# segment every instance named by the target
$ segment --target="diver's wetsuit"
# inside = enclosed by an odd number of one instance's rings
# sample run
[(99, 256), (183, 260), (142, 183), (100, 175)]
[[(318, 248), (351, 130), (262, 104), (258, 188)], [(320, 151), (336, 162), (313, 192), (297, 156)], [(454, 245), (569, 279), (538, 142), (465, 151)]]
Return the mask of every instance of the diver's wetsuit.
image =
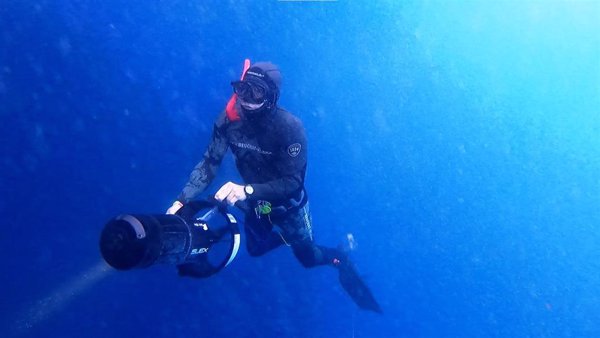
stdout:
[[(250, 184), (254, 189), (253, 193), (247, 196), (247, 200), (252, 210), (246, 212), (245, 232), (248, 252), (253, 256), (259, 256), (285, 243), (291, 246), (295, 255), (304, 267), (309, 267), (332, 263), (333, 259), (341, 255), (338, 250), (315, 245), (313, 241), (312, 227), (307, 195), (304, 189), (304, 181), (307, 162), (307, 150), (305, 133), (301, 121), (286, 110), (276, 107), (269, 113), (253, 120), (245, 119), (231, 121), (224, 112), (216, 119), (210, 144), (202, 159), (194, 169), (178, 200), (185, 204), (203, 191), (214, 178), (227, 149), (231, 148), (240, 174), (246, 184)], [(274, 210), (268, 215), (262, 215), (253, 209), (261, 201), (268, 201)], [(272, 231), (273, 225), (280, 227), (281, 233)]]

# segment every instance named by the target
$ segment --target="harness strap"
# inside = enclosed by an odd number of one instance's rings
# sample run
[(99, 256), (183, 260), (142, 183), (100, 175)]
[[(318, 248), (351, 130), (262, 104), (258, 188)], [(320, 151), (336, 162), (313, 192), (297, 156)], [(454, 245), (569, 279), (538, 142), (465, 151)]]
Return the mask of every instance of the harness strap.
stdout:
[[(275, 206), (269, 206), (271, 207), (270, 211), (267, 215), (269, 216), (269, 221), (271, 218), (271, 216), (276, 219), (286, 215), (291, 212), (296, 211), (302, 208), (306, 205), (308, 201), (308, 197), (306, 191), (302, 187), (295, 197), (290, 198), (283, 203)], [(261, 213), (258, 209), (258, 205), (255, 206), (255, 211), (257, 218), (260, 218)]]

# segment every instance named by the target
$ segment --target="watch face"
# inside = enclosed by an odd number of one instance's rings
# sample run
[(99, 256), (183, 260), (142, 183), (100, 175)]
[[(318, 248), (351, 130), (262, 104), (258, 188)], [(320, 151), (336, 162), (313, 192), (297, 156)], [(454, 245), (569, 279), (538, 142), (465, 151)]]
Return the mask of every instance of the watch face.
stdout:
[(246, 186), (245, 187), (245, 193), (251, 195), (254, 191), (255, 190), (251, 187), (253, 186), (248, 185)]

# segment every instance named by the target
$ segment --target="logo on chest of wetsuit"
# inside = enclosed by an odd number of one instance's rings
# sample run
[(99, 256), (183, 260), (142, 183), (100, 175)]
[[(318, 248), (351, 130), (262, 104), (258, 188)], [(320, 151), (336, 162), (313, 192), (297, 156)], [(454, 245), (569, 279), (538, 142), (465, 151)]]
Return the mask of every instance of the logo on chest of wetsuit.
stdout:
[(301, 144), (299, 143), (295, 143), (291, 145), (290, 145), (287, 150), (288, 154), (292, 157), (295, 157), (300, 153), (301, 149)]
[(269, 151), (264, 150), (257, 146), (251, 144), (245, 143), (236, 142), (232, 142), (231, 144), (239, 148), (246, 149), (258, 152), (265, 155), (272, 155), (273, 153)]

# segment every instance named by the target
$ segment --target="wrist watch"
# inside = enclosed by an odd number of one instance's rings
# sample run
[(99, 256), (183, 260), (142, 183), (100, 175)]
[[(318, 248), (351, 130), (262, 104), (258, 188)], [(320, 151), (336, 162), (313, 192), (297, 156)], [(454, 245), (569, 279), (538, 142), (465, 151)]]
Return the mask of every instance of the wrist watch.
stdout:
[(254, 188), (250, 185), (245, 185), (244, 190), (244, 191), (246, 194), (247, 195), (252, 195), (254, 192)]

